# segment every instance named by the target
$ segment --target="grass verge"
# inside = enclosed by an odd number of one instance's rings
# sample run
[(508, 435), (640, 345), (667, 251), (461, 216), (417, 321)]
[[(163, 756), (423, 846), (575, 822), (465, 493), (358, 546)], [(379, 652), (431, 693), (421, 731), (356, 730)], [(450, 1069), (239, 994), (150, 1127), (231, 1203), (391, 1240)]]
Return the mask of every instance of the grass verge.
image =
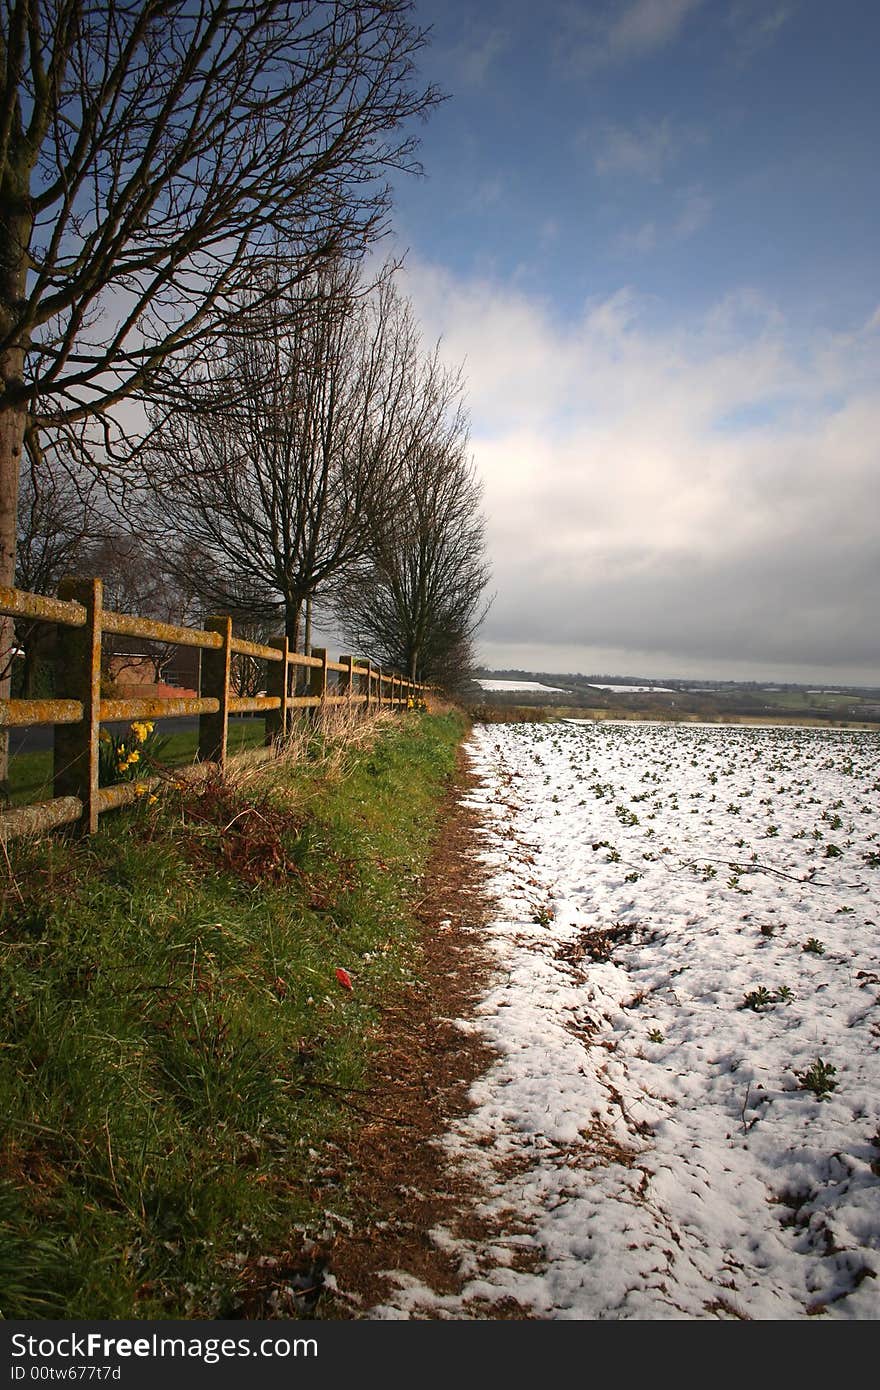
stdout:
[[(381, 717), (356, 729), (308, 728), (279, 762), (237, 770), (201, 791), (168, 790), (153, 804), (102, 817), (99, 833), (85, 842), (67, 836), (10, 846), (0, 921), (0, 1311), (5, 1318), (186, 1318), (296, 1315), (297, 1260), (326, 1216), (326, 1149), (370, 1110), (364, 1083), (373, 1035), (387, 1006), (419, 969), (413, 909), (464, 721), (448, 714)], [(341, 1189), (331, 1197), (336, 1212), (346, 1199)]]

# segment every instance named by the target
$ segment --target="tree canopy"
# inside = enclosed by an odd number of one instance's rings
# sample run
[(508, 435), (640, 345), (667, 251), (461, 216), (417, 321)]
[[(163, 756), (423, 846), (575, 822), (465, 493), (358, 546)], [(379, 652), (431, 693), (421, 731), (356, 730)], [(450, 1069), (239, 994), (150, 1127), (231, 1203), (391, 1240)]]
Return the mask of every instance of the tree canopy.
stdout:
[(401, 127), (437, 101), (436, 91), (415, 86), (414, 61), (425, 37), (411, 22), (407, 0), (8, 0), (0, 10), (0, 364), (0, 410), (26, 410), (32, 425), (55, 428), (106, 414), (116, 402), (146, 390), (169, 355), (230, 328), (242, 314), (242, 291), (260, 283), (261, 262), (294, 283), (323, 261), (360, 253), (382, 227), (389, 204), (388, 171), (413, 166), (414, 138)]

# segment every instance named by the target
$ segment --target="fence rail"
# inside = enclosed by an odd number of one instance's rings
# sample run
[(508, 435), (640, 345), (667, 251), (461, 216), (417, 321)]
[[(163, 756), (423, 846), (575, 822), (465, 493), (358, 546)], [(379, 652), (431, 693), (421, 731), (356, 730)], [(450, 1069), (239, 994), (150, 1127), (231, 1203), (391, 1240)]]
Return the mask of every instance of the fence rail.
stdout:
[[(0, 728), (54, 725), (53, 799), (0, 811), (0, 837), (5, 838), (75, 824), (84, 833), (94, 833), (101, 813), (131, 803), (138, 794), (134, 782), (99, 787), (100, 724), (113, 721), (199, 716), (198, 762), (174, 774), (197, 780), (228, 763), (228, 720), (231, 713), (265, 712), (265, 757), (288, 732), (293, 712), (334, 707), (399, 708), (423, 693), (426, 687), (395, 672), (384, 671), (370, 660), (346, 655), (332, 662), (325, 650), (314, 648), (311, 655), (291, 651), (287, 637), (273, 639), (268, 646), (234, 636), (229, 615), (207, 618), (205, 628), (189, 628), (104, 609), (102, 580), (67, 579), (54, 598), (0, 586), (0, 613), (56, 625), (56, 699), (0, 699)], [(103, 698), (101, 694), (101, 658), (103, 634), (123, 635), (198, 648), (202, 650), (199, 698)], [(254, 696), (238, 696), (231, 691), (231, 656), (242, 655), (267, 661), (266, 694)], [(308, 671), (308, 694), (297, 694), (290, 680), (299, 667)]]

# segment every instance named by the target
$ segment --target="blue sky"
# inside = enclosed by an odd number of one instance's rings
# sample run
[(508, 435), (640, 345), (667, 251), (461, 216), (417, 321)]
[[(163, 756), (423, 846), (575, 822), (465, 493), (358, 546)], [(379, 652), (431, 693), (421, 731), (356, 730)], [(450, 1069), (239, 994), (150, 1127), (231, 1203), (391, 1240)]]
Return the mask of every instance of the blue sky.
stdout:
[(424, 132), (425, 183), (400, 189), (397, 220), (403, 237), (460, 273), (490, 273), (551, 297), (562, 313), (573, 313), (585, 297), (611, 291), (630, 278), (683, 313), (697, 311), (739, 282), (788, 299), (808, 323), (844, 324), (862, 305), (864, 271), (876, 268), (879, 7), (870, 3), (800, 3), (652, 0), (631, 4), (499, 3), (423, 3), (417, 12), (435, 27), (426, 71), (452, 95)]
[(861, 0), (549, 0), (540, 6), (520, 0), (420, 0), (415, 14), (434, 31), (420, 71), (450, 94), (420, 133), (424, 179), (399, 179), (394, 218), (396, 246), (407, 251), (405, 282), (430, 342), (440, 337), (448, 360), (465, 363), (475, 462), (484, 481), (496, 600), (480, 634), (479, 653), (488, 664), (546, 670), (880, 682), (876, 608), (880, 503), (880, 279), (877, 252), (880, 5)]

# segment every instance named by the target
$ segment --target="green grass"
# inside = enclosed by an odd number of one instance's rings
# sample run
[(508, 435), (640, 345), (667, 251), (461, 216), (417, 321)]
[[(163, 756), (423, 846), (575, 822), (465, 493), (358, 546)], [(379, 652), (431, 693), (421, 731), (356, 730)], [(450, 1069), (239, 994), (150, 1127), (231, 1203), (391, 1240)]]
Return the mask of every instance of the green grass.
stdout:
[[(11, 758), (9, 767), (10, 804), (19, 805), (52, 798), (53, 755), (50, 750), (20, 754)], [(198, 746), (198, 734), (195, 730), (165, 736), (164, 762), (171, 766), (179, 766), (194, 761)], [(264, 721), (260, 719), (232, 723), (229, 730), (228, 749), (231, 755), (261, 745), (264, 737)]]
[[(84, 842), (65, 836), (9, 847), (12, 875), (4, 884), (0, 941), (0, 1311), (5, 1318), (223, 1317), (245, 1310), (257, 1258), (301, 1246), (304, 1231), (323, 1223), (323, 1200), (313, 1181), (328, 1148), (370, 1103), (362, 1094), (372, 1037), (383, 1008), (419, 969), (412, 908), (464, 724), (456, 715), (389, 719), (352, 744), (311, 735), (308, 756), (209, 787), (204, 794), (168, 792), (154, 805), (102, 817), (99, 834)], [(352, 976), (350, 993), (336, 981), (339, 967)], [(326, 1202), (339, 1212), (345, 1193), (335, 1190)]]

